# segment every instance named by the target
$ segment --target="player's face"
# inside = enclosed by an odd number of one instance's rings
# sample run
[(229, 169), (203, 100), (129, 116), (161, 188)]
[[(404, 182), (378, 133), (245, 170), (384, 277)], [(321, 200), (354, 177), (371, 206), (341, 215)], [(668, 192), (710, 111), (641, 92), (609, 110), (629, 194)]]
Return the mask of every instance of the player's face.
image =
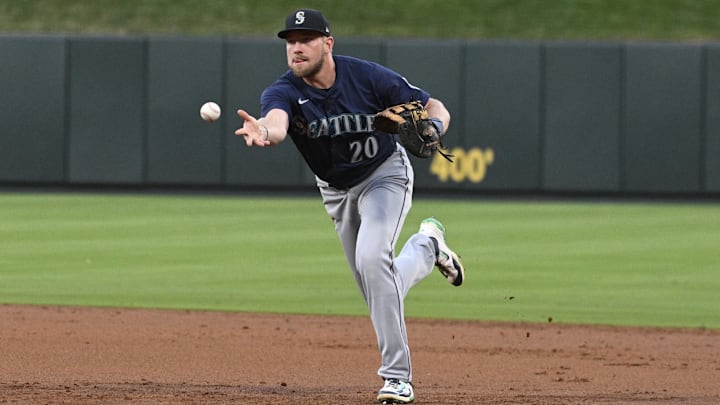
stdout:
[(309, 78), (315, 76), (322, 70), (327, 49), (329, 49), (327, 42), (328, 38), (320, 34), (306, 31), (299, 30), (288, 33), (286, 40), (286, 49), (288, 65), (296, 77), (303, 78)]

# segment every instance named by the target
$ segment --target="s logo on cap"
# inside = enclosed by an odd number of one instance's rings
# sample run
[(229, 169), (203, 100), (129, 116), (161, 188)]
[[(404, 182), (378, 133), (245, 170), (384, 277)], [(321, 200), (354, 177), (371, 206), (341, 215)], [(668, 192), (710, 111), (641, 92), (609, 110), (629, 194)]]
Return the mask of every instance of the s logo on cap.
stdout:
[(305, 20), (305, 15), (304, 11), (298, 11), (295, 16), (295, 24), (298, 25), (302, 25)]
[(285, 17), (285, 29), (281, 31), (276, 35), (280, 38), (285, 39), (290, 32), (296, 30), (303, 30), (307, 32), (316, 32), (328, 37), (330, 36), (330, 24), (320, 11), (312, 9), (300, 9), (292, 12)]

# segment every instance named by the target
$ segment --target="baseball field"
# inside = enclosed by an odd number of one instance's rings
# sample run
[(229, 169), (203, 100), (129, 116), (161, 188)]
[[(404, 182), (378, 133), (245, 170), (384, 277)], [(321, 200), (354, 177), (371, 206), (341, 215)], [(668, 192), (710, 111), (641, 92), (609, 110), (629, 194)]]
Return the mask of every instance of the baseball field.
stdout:
[[(379, 360), (371, 326), (329, 219), (318, 196), (224, 195), (7, 193), (0, 194), (0, 352), (0, 401), (27, 403), (297, 403), (371, 403), (379, 378), (374, 375)], [(497, 201), (478, 199), (443, 199), (417, 196), (399, 243), (408, 238), (422, 218), (436, 214), (447, 226), (449, 244), (462, 255), (467, 269), (467, 284), (454, 289), (437, 272), (411, 291), (406, 304), (410, 342), (415, 354), (417, 403), (569, 404), (586, 403), (711, 404), (720, 401), (718, 344), (720, 337), (720, 288), (718, 250), (720, 243), (720, 208), (715, 203), (583, 201)]]
[[(0, 293), (3, 301), (14, 303), (163, 308), (335, 315), (366, 315), (366, 309), (352, 280), (331, 222), (318, 197), (285, 198), (276, 196), (176, 196), (166, 195), (20, 194), (4, 193), (0, 199), (2, 255)], [(538, 322), (601, 324), (711, 328), (720, 328), (720, 261), (720, 207), (715, 204), (580, 202), (556, 202), (441, 200), (418, 197), (405, 226), (400, 244), (416, 231), (421, 219), (435, 215), (448, 225), (448, 241), (463, 257), (469, 270), (467, 288), (448, 289), (440, 276), (416, 287), (408, 299), (407, 316), (451, 319)]]
[[(208, 194), (63, 192), (0, 189), (0, 404), (372, 404), (382, 380), (375, 374), (380, 360), (372, 326), (319, 195)], [(496, 199), (482, 196), (445, 198), (417, 195), (398, 244), (404, 243), (424, 217), (435, 215), (448, 227), (448, 244), (462, 255), (467, 271), (465, 285), (453, 289), (437, 271), (410, 292), (406, 304), (417, 404), (562, 404), (703, 405), (720, 403), (720, 206), (714, 201)], [(332, 21), (334, 36), (345, 37), (469, 39), (717, 41), (720, 37), (720, 1), (705, 0), (444, 0), (372, 0), (359, 2), (324, 0), (217, 0), (202, 2), (186, 0), (0, 0), (0, 31), (11, 33), (63, 33), (102, 35), (274, 36), (287, 11), (301, 6), (323, 9)]]

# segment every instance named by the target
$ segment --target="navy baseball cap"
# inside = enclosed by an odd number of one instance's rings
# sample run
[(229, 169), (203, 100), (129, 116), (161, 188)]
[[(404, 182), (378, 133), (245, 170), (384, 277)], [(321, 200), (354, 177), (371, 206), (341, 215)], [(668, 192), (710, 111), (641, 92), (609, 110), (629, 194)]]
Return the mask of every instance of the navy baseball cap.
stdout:
[(302, 9), (294, 12), (287, 16), (285, 23), (285, 29), (277, 33), (278, 37), (285, 39), (288, 33), (295, 30), (315, 31), (325, 36), (331, 36), (329, 23), (320, 11), (311, 9)]

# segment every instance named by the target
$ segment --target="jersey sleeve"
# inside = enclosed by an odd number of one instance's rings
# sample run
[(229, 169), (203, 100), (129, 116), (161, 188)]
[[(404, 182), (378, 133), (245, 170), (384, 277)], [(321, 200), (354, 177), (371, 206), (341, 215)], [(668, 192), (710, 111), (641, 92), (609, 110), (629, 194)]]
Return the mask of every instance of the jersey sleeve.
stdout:
[(412, 84), (404, 77), (398, 73), (377, 63), (375, 66), (376, 71), (375, 76), (377, 79), (378, 93), (383, 95), (387, 107), (408, 102), (414, 100), (420, 101), (424, 106), (428, 102), (430, 95), (428, 92)]
[(261, 96), (261, 116), (265, 116), (271, 110), (276, 109), (280, 109), (286, 112), (291, 119), (293, 115), (291, 100), (293, 89), (284, 82), (278, 81), (264, 90)]

